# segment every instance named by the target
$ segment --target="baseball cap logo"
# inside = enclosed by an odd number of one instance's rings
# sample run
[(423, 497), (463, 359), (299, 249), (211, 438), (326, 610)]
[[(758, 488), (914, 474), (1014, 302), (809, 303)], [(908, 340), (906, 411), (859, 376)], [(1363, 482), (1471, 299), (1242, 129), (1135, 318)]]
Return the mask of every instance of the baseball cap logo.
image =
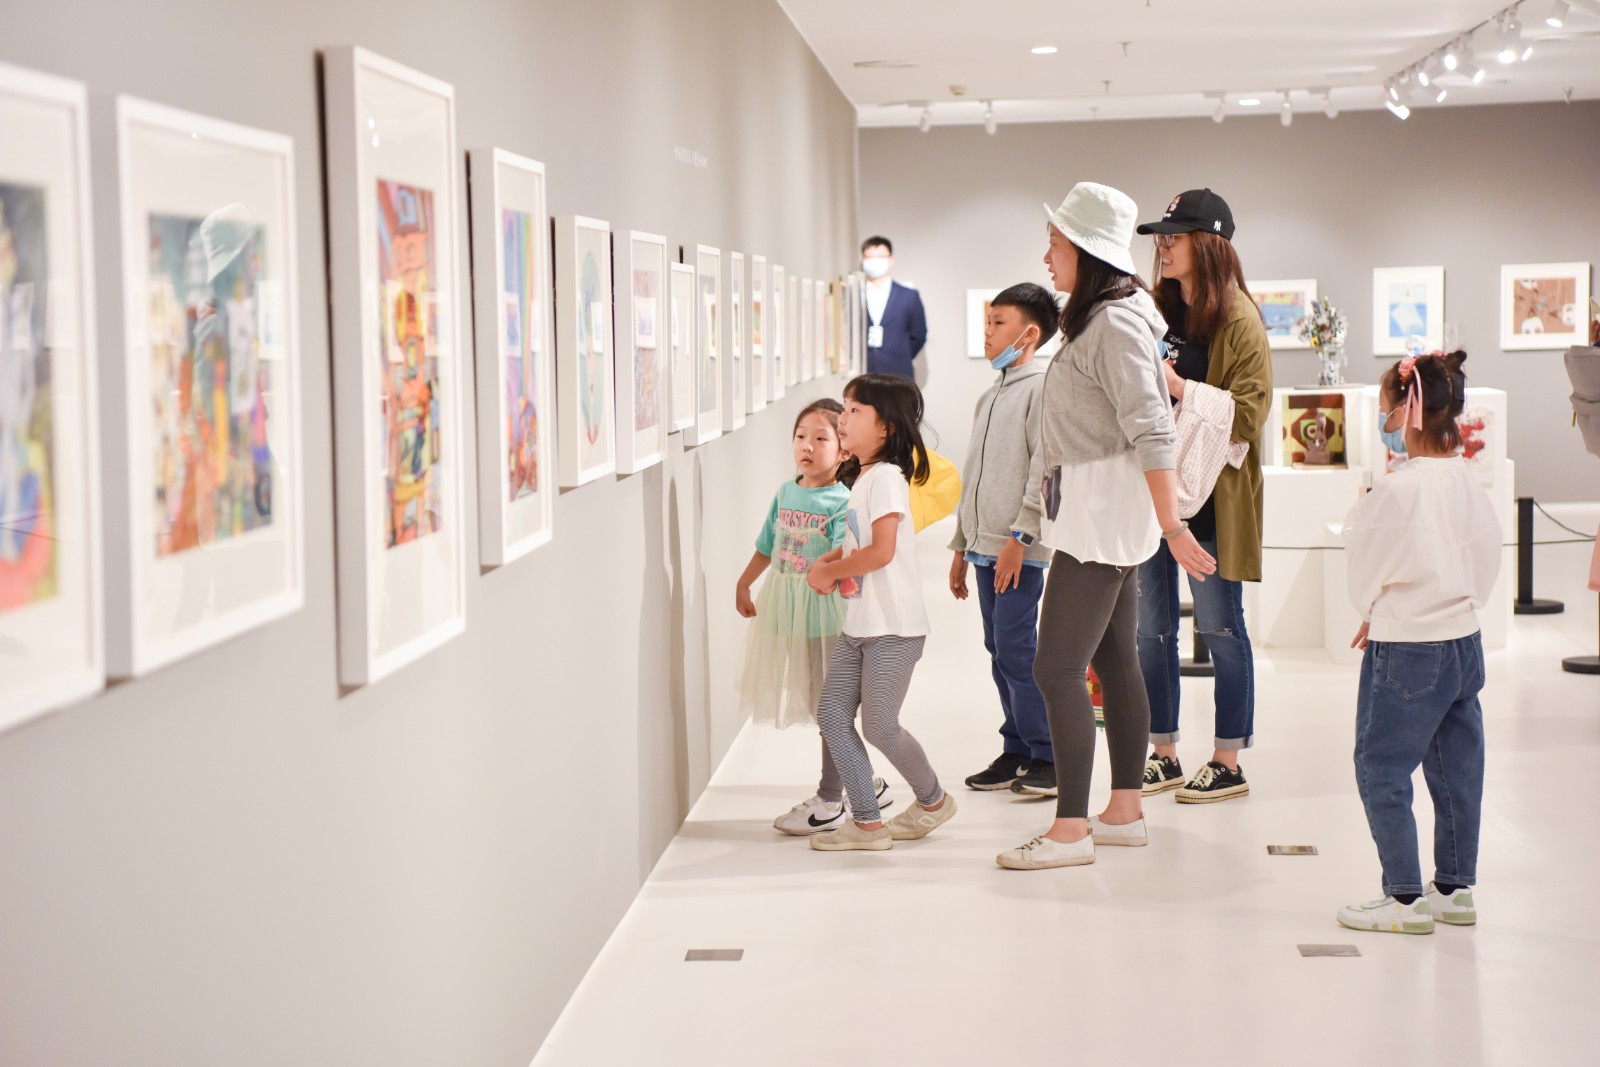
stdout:
[(1222, 224), (1220, 220), (1216, 220), (1213, 224), (1215, 231), (1220, 232), (1222, 228)]
[(1169, 205), (1164, 217), (1170, 218), (1175, 211), (1181, 199), (1181, 193), (1180, 196), (1175, 197)]

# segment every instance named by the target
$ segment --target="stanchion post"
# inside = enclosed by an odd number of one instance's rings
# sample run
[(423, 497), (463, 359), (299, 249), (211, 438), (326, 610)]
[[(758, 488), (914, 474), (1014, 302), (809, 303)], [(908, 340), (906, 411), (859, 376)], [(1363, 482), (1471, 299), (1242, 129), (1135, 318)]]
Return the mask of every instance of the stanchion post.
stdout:
[(1514, 604), (1514, 613), (1520, 615), (1546, 615), (1564, 612), (1564, 603), (1553, 600), (1534, 599), (1533, 594), (1533, 551), (1534, 543), (1533, 522), (1534, 500), (1530, 497), (1518, 497), (1517, 502), (1517, 595)]
[(1564, 658), (1562, 662), (1563, 670), (1572, 673), (1595, 675), (1600, 675), (1600, 632), (1597, 632), (1597, 655), (1589, 656), (1576, 656)]

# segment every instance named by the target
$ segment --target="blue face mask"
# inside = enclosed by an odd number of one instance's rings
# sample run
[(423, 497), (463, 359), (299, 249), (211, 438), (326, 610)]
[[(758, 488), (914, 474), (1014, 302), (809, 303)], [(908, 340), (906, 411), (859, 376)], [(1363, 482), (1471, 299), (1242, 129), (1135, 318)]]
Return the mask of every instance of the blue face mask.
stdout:
[(1405, 428), (1403, 424), (1400, 429), (1392, 431), (1381, 428), (1387, 421), (1392, 412), (1379, 412), (1382, 422), (1380, 426), (1380, 435), (1385, 445), (1392, 454), (1403, 454), (1407, 452), (1405, 437)]
[(1023, 353), (1021, 342), (1027, 331), (1025, 329), (1022, 335), (997, 357), (990, 361), (993, 369), (1004, 370), (1014, 363)]

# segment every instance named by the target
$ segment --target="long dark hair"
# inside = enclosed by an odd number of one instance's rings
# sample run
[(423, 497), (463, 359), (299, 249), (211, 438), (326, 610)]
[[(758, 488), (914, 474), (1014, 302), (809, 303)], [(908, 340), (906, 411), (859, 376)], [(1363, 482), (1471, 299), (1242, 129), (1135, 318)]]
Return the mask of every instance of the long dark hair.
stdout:
[(1091, 317), (1103, 303), (1123, 299), (1141, 291), (1149, 291), (1139, 275), (1123, 272), (1074, 245), (1077, 256), (1077, 275), (1073, 290), (1061, 314), (1060, 325), (1064, 344), (1081, 335)]
[(1402, 382), (1400, 374), (1401, 361), (1390, 366), (1383, 374), (1380, 382), (1382, 395), (1392, 406), (1403, 406), (1413, 390), (1420, 390), (1422, 409), (1422, 437), (1434, 451), (1453, 453), (1462, 447), (1462, 439), (1457, 420), (1464, 410), (1466, 377), (1462, 367), (1467, 357), (1465, 350), (1458, 350), (1447, 355), (1440, 353), (1415, 358), (1411, 376)]
[(1210, 343), (1226, 324), (1238, 294), (1248, 294), (1248, 288), (1240, 260), (1232, 243), (1218, 234), (1202, 231), (1189, 232), (1193, 264), (1192, 303), (1185, 303), (1179, 281), (1162, 277), (1159, 250), (1156, 255), (1153, 271), (1155, 300), (1164, 317), (1171, 323), (1183, 317), (1186, 339)]
[[(837, 437), (839, 417), (843, 412), (843, 405), (838, 401), (828, 396), (813, 401), (803, 408), (796, 417), (791, 433), (791, 439), (799, 428), (802, 421), (810, 414), (820, 414), (832, 428)], [(843, 463), (833, 471), (835, 479), (842, 481), (841, 475)], [(796, 483), (800, 481), (801, 475), (797, 474), (795, 478)], [(851, 480), (847, 485), (853, 484), (853, 474)], [(855, 469), (859, 471), (859, 463)]]
[[(929, 476), (929, 459), (920, 431), (924, 409), (923, 396), (912, 379), (894, 375), (867, 373), (852, 379), (843, 390), (844, 397), (873, 408), (886, 427), (887, 436), (876, 461), (890, 462), (900, 469), (908, 481), (918, 484), (925, 483)], [(838, 478), (852, 486), (861, 469), (860, 459), (853, 456), (841, 465)]]

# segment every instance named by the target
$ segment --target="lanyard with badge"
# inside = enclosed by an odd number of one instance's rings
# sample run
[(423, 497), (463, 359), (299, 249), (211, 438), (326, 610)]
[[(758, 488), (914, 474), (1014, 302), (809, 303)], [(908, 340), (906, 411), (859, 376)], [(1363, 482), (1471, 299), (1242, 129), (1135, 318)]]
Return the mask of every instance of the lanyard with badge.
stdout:
[(867, 308), (869, 320), (866, 343), (869, 349), (879, 349), (883, 348), (884, 329), (880, 322), (872, 322), (871, 301), (867, 301)]

